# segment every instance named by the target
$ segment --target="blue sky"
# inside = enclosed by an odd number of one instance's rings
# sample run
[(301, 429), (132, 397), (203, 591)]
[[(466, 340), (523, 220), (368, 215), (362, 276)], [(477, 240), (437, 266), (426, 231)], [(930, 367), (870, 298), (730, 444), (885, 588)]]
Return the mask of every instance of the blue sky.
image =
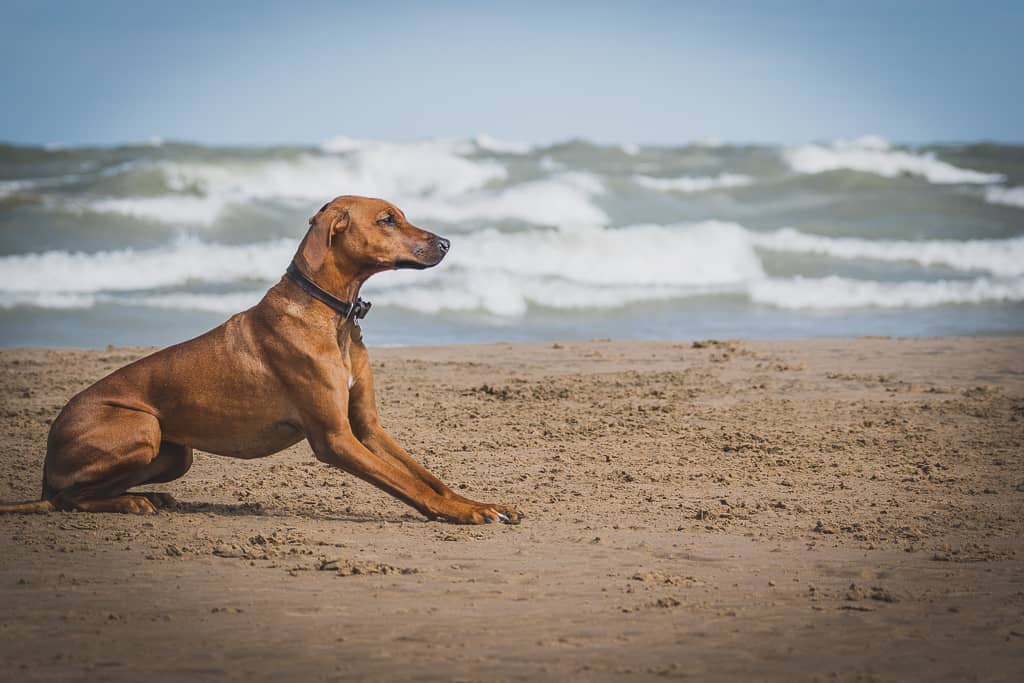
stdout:
[(1024, 39), (1024, 2), (853, 2), (473, 2), (152, 2), (0, 0), (0, 77), (4, 94), (0, 139), (20, 143), (106, 144), (160, 138), (224, 144), (315, 143), (336, 135), (396, 140), (489, 133), (498, 137), (537, 142), (576, 137), (611, 142), (670, 143), (712, 138), (730, 141), (792, 142), (874, 134), (905, 142), (978, 140), (1024, 142)]

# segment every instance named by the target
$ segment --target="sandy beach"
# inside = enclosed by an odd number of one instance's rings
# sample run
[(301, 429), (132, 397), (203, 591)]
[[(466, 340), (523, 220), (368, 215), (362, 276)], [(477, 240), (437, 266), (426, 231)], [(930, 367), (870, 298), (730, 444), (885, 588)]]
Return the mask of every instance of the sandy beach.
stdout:
[[(13, 681), (350, 680), (532, 681), (537, 680), (1024, 680), (1024, 336), (928, 339), (868, 338), (812, 341), (580, 342), (373, 349), (377, 392), (385, 427), (425, 465), (469, 497), (516, 505), (529, 516), (520, 526), (463, 527), (429, 522), (374, 488), (314, 460), (305, 442), (271, 458), (247, 462), (200, 454), (186, 478), (157, 488), (177, 497), (178, 509), (150, 517), (69, 513), (0, 517), (0, 679)], [(71, 395), (147, 350), (111, 348), (104, 351), (14, 349), (0, 350), (0, 501), (36, 498), (49, 423)]]

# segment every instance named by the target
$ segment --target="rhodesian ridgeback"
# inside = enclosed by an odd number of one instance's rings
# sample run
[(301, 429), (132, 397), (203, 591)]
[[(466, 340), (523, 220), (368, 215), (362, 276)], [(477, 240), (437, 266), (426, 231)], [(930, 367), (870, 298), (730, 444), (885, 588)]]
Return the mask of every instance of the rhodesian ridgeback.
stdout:
[(493, 522), (518, 523), (523, 515), (509, 506), (477, 502), (458, 495), (418, 463), (382, 428), (377, 412), (371, 367), (358, 322), (370, 306), (357, 297), (363, 283), (374, 273), (401, 268), (425, 269), (437, 265), (449, 250), (449, 241), (410, 224), (400, 209), (380, 199), (342, 195), (322, 207), (309, 221), (310, 227), (284, 277), (253, 308), (237, 314), (218, 327), (194, 339), (160, 350), (116, 371), (74, 396), (55, 419), (48, 437), (41, 501), (0, 506), (0, 512), (72, 510), (150, 514), (169, 501), (160, 494), (127, 492), (135, 486), (173, 481), (187, 473), (193, 461), (193, 449), (246, 460), (266, 457), (307, 438), (316, 458), (361, 478), (411, 506), (430, 519), (469, 524)]

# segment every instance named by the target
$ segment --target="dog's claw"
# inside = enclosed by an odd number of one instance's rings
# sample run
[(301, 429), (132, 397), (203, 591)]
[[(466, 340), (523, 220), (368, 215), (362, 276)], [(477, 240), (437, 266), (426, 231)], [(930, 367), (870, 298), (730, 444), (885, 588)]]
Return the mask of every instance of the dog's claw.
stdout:
[(510, 518), (506, 515), (504, 513), (498, 512), (498, 516), (499, 520), (500, 520), (507, 523), (510, 522)]

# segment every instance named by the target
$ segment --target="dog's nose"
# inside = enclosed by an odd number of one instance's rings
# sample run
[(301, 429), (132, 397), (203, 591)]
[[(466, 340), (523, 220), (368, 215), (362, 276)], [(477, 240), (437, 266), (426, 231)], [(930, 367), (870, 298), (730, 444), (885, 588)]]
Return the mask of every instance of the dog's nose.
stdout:
[(444, 238), (438, 237), (438, 246), (440, 250), (444, 253), (448, 253), (450, 246), (450, 241)]

